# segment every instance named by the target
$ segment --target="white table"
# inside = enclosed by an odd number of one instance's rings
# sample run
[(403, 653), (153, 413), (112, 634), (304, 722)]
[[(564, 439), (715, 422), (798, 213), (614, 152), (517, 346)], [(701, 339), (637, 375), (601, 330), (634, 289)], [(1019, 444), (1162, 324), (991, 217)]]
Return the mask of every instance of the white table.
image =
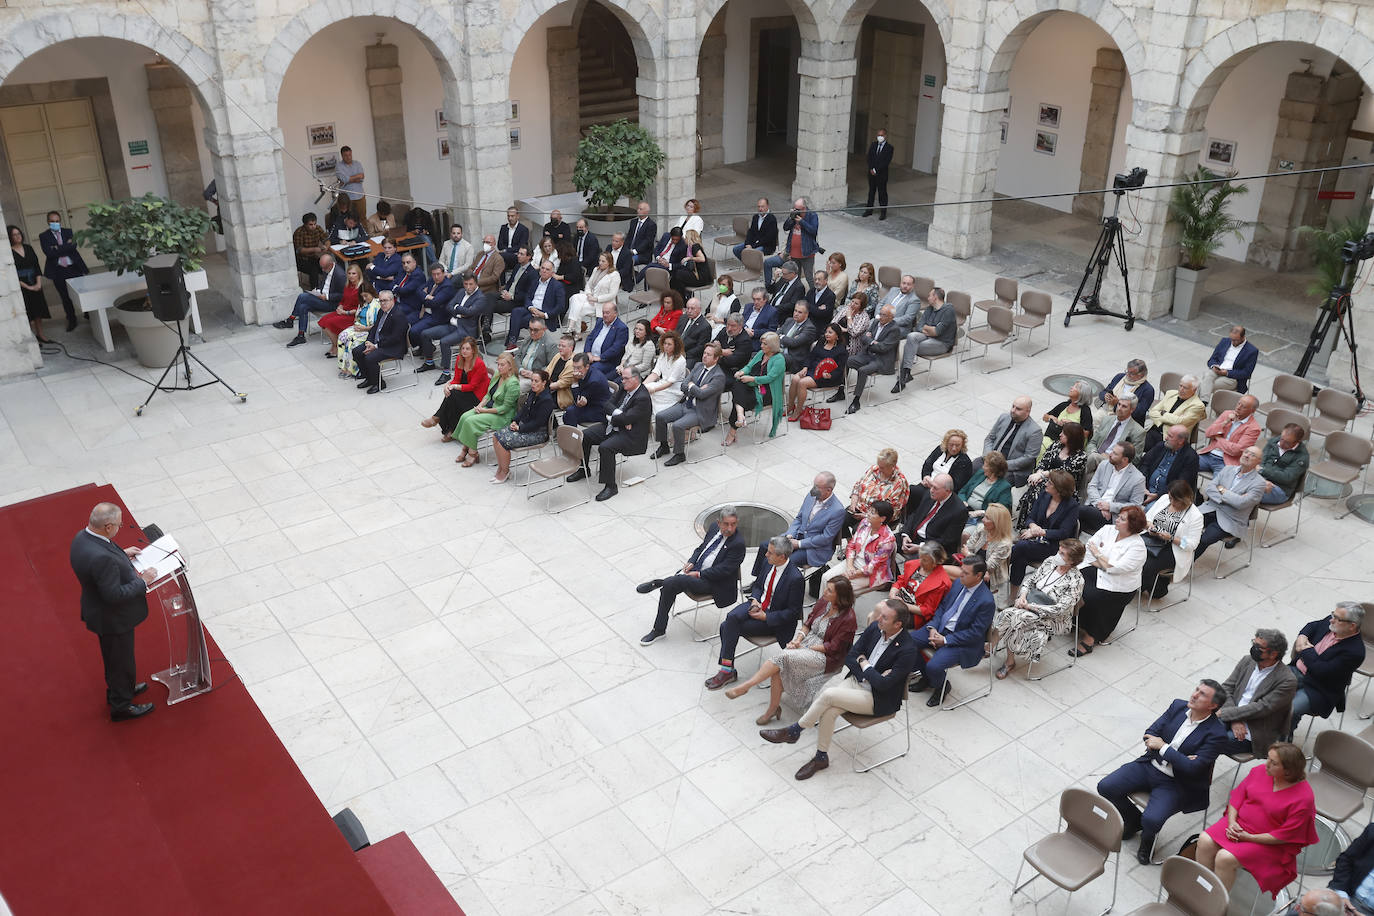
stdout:
[[(81, 312), (96, 312), (90, 323), (94, 338), (102, 344), (106, 352), (113, 352), (114, 348), (107, 311), (113, 306), (116, 300), (128, 294), (146, 290), (146, 279), (133, 273), (117, 274), (109, 271), (69, 279), (67, 283)], [(193, 331), (198, 334), (202, 332), (195, 291), (208, 289), (207, 275), (203, 269), (185, 274), (186, 285), (190, 295), (190, 316)]]

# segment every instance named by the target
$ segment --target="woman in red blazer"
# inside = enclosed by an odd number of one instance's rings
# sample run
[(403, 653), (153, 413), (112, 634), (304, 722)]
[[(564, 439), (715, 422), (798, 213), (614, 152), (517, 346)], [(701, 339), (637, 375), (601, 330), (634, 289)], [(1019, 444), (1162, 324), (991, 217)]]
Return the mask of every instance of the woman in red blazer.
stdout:
[(656, 340), (666, 331), (676, 330), (684, 310), (684, 300), (677, 291), (668, 291), (662, 296), (660, 310), (650, 321), (650, 328)]
[(439, 426), (443, 435), (441, 441), (446, 442), (452, 441), (452, 435), (463, 415), (477, 405), (486, 395), (490, 381), (489, 373), (485, 363), (479, 354), (479, 346), (473, 337), (464, 337), (456, 353), (451, 379), (448, 373), (442, 374), (436, 384), (442, 384), (444, 397), (434, 415), (421, 421), (421, 426), (428, 428)]

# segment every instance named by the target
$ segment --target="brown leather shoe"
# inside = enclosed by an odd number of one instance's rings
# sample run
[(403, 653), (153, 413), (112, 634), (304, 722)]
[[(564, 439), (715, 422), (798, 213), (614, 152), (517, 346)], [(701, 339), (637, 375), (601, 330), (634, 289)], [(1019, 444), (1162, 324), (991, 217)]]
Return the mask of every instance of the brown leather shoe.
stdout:
[(759, 732), (760, 736), (771, 743), (796, 743), (799, 738), (799, 731), (788, 727), (763, 729)]
[(733, 668), (728, 670), (724, 669), (719, 670), (715, 675), (705, 681), (705, 687), (710, 690), (717, 690), (738, 679), (738, 673)]
[(828, 757), (823, 757), (818, 754), (799, 769), (795, 775), (796, 780), (804, 780), (808, 779), (821, 770), (828, 768), (829, 764)]

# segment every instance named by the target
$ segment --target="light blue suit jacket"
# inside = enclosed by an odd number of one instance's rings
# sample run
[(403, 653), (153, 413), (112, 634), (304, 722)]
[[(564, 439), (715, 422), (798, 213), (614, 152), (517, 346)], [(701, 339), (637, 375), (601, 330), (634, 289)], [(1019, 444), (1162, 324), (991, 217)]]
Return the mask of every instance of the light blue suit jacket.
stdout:
[(802, 543), (798, 549), (807, 566), (819, 566), (829, 561), (833, 555), (836, 540), (845, 517), (845, 504), (833, 493), (812, 519), (812, 511), (816, 501), (809, 491), (785, 536), (796, 538)]

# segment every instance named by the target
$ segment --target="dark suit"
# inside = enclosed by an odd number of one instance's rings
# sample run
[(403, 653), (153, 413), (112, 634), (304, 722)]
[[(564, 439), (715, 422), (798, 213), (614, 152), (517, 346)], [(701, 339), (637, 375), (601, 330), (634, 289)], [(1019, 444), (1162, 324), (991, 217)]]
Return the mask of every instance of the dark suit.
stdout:
[(367, 341), (375, 345), (375, 349), (367, 353), (365, 344), (359, 344), (353, 351), (354, 359), (362, 376), (375, 385), (379, 384), (380, 362), (387, 359), (398, 359), (405, 355), (408, 327), (404, 316), (394, 305), (390, 312), (380, 312), (368, 334)]
[(420, 319), (421, 303), (425, 295), (425, 277), (422, 271), (418, 269), (400, 274), (393, 288), (393, 293), (397, 306), (409, 323), (415, 322)]
[(824, 328), (834, 321), (836, 302), (835, 293), (828, 286), (824, 286), (811, 290), (806, 297), (809, 318), (816, 326), (819, 333), (823, 334)]
[(516, 261), (516, 255), (520, 247), (530, 248), (530, 242), (529, 228), (523, 223), (518, 222), (513, 230), (508, 224), (503, 224), (497, 236), (496, 250), (501, 253), (505, 263), (513, 265)]
[(1053, 493), (1047, 488), (1035, 501), (1028, 522), (1039, 525), (1045, 533), (1042, 538), (1021, 538), (1014, 543), (1009, 561), (1009, 581), (1014, 588), (1021, 585), (1027, 564), (1038, 563), (1057, 551), (1061, 540), (1075, 535), (1078, 525), (1081, 504), (1075, 499), (1062, 500), (1053, 514), (1047, 514)]
[[(801, 618), (804, 590), (804, 581), (801, 572), (789, 562), (779, 568), (767, 606), (763, 608), (766, 619), (758, 620), (749, 615), (750, 601), (743, 602), (727, 613), (719, 628), (721, 643), (718, 658), (720, 662), (733, 661), (740, 636), (772, 636), (780, 647), (784, 646), (792, 639)], [(767, 584), (774, 567), (769, 563), (768, 571), (758, 576), (751, 590), (751, 598), (762, 605)]]
[[(946, 644), (934, 650), (927, 660), (918, 654), (917, 667), (931, 687), (938, 691), (944, 686), (946, 678), (945, 671), (957, 664), (964, 668), (974, 667), (983, 660), (982, 648), (995, 613), (995, 601), (985, 582), (980, 582), (971, 592), (957, 579), (939, 605), (928, 627), (913, 634), (913, 640), (918, 650), (931, 648), (930, 632), (931, 628), (944, 637)], [(968, 601), (963, 600), (967, 593)]]
[(132, 703), (135, 681), (134, 628), (148, 616), (145, 582), (136, 573), (128, 556), (116, 545), (84, 529), (74, 537), (70, 549), (70, 564), (81, 586), (81, 616), (88, 630), (98, 635), (104, 666), (108, 705), (112, 711), (122, 711)]
[[(1334, 871), (1328, 885), (1332, 889), (1345, 894), (1352, 898), (1356, 890), (1374, 868), (1374, 825), (1369, 825), (1339, 856), (1336, 861)], [(1361, 905), (1357, 912), (1367, 912)]]
[(756, 213), (751, 218), (749, 227), (746, 231), (744, 242), (732, 248), (737, 260), (745, 247), (759, 250), (766, 255), (772, 255), (776, 249), (778, 241), (778, 227), (776, 219), (773, 213), (769, 212), (761, 215)]
[[(609, 409), (610, 392), (605, 380), (589, 377), (573, 384), (570, 391), (573, 402), (564, 412), (562, 422), (571, 426), (586, 426), (605, 422)], [(577, 400), (584, 397), (587, 401), (586, 406), (578, 406)]]
[(522, 265), (517, 263), (509, 279), (503, 284), (502, 291), (511, 293), (509, 301), (498, 295), (494, 300), (493, 313), (510, 314), (518, 307), (526, 305), (530, 289), (539, 279), (539, 271), (529, 263)]
[(625, 246), (632, 250), (635, 265), (644, 265), (651, 264), (656, 253), (654, 245), (657, 235), (657, 229), (655, 221), (651, 218), (641, 219), (637, 217), (631, 220), (625, 231)]
[[(1112, 802), (1120, 813), (1130, 835), (1138, 829), (1142, 832), (1141, 847), (1148, 854), (1155, 837), (1166, 821), (1175, 813), (1200, 811), (1207, 807), (1214, 762), (1226, 743), (1229, 729), (1214, 715), (1209, 715), (1175, 748), (1169, 745), (1188, 716), (1188, 703), (1176, 698), (1166, 711), (1146, 730), (1145, 735), (1163, 739), (1167, 744), (1159, 751), (1148, 750), (1136, 759), (1120, 767), (1098, 782), (1097, 792)], [(1148, 790), (1151, 799), (1142, 814), (1128, 799), (1130, 793)], [(1172, 776), (1155, 766), (1155, 761), (1167, 762), (1173, 770)]]
[[(1307, 623), (1298, 634), (1306, 637), (1312, 645), (1301, 652), (1293, 651), (1290, 666), (1298, 682), (1293, 705), (1292, 730), (1296, 730), (1301, 715), (1308, 714), (1320, 717), (1328, 717), (1332, 711), (1343, 711), (1345, 707), (1345, 694), (1354, 673), (1364, 662), (1366, 655), (1365, 647), (1358, 631), (1353, 635), (1338, 641), (1319, 654), (1314, 647), (1331, 632), (1329, 617)], [(1305, 674), (1297, 667), (1300, 660), (1306, 668)]]
[(811, 348), (817, 339), (818, 333), (816, 326), (806, 319), (799, 323), (793, 318), (789, 318), (779, 332), (780, 343), (788, 372), (795, 373), (806, 365)]
[(570, 242), (575, 234), (572, 226), (561, 220), (556, 223), (551, 220), (542, 226), (542, 235), (552, 239), (556, 247), (565, 242)]
[[(671, 242), (671, 236), (666, 234), (652, 247), (650, 259), (643, 264), (637, 274), (637, 279), (643, 279), (644, 272), (650, 267), (658, 267), (668, 271), (670, 276), (678, 270), (688, 253), (687, 245), (680, 238), (675, 242)], [(666, 254), (666, 266), (658, 259)]]
[(591, 363), (588, 373), (588, 380), (597, 379), (604, 383), (608, 381), (617, 381), (617, 368), (629, 339), (629, 331), (627, 326), (618, 316), (608, 328), (599, 316), (588, 335), (584, 344), (583, 352), (592, 354), (592, 344), (604, 327), (607, 329), (600, 343), (599, 360)]
[(969, 510), (956, 495), (951, 494), (926, 525), (924, 538), (918, 534), (917, 528), (936, 504), (927, 491), (916, 506), (903, 518), (903, 532), (915, 542), (934, 540), (940, 543), (951, 557), (960, 551), (962, 533), (968, 518)]
[(911, 631), (901, 630), (892, 639), (881, 657), (870, 660), (870, 667), (862, 669), (858, 659), (869, 655), (881, 637), (879, 623), (875, 622), (868, 625), (855, 641), (845, 660), (846, 673), (845, 678), (867, 683), (873, 695), (873, 715), (877, 716), (893, 714), (899, 710), (906, 696), (906, 688), (910, 675), (918, 663), (918, 651)]
[(795, 303), (806, 296), (806, 285), (801, 277), (795, 277), (789, 281), (784, 277), (779, 277), (777, 281), (766, 285), (771, 295), (768, 304), (777, 315), (786, 315), (790, 314)]
[[(760, 350), (762, 336), (769, 331), (776, 331), (779, 325), (779, 314), (771, 305), (766, 303), (761, 309), (755, 310), (752, 299), (741, 314), (741, 324), (744, 329), (745, 336), (749, 338), (751, 347), (751, 356)], [(749, 325), (750, 318), (756, 315), (751, 329)]]
[(596, 235), (589, 231), (575, 238), (574, 244), (576, 255), (586, 274), (589, 274), (596, 269), (601, 248)]
[(323, 277), (317, 290), (324, 293), (325, 298), (321, 298), (313, 292), (298, 292), (293, 308), (293, 314), (296, 320), (299, 334), (305, 334), (311, 312), (324, 314), (335, 311), (341, 302), (346, 279), (346, 270), (337, 263), (328, 275)]
[[(85, 275), (90, 272), (74, 242), (74, 232), (64, 226), (58, 235), (48, 228), (39, 234), (40, 247), (45, 257), (44, 275), (52, 281), (57, 290), (69, 323), (74, 322), (76, 315), (67, 284), (68, 279)], [(70, 264), (65, 266), (58, 263), (61, 258), (70, 259)]]
[(706, 345), (711, 340), (711, 324), (704, 314), (693, 319), (684, 314), (679, 323), (677, 331), (683, 342), (683, 352), (688, 365), (692, 366), (700, 362), (702, 353)]
[(890, 165), (893, 158), (893, 149), (891, 144), (885, 141), (881, 146), (875, 141), (867, 150), (868, 184), (869, 190), (865, 209), (870, 213), (874, 206), (875, 194), (883, 217), (886, 217), (886, 210), (888, 203), (887, 185)]
[(632, 392), (620, 394), (612, 404), (612, 409), (605, 423), (595, 425), (585, 430), (583, 440), (583, 460), (588, 469), (592, 449), (596, 448), (599, 455), (599, 479), (604, 487), (614, 487), (616, 480), (616, 455), (638, 455), (646, 453), (650, 436), (652, 407), (649, 393), (642, 384)]
[(632, 290), (634, 285), (634, 256), (627, 242), (619, 250), (606, 249), (612, 256), (615, 269), (620, 274), (622, 291), (628, 292)]
[(867, 333), (869, 340), (863, 349), (849, 360), (848, 367), (856, 371), (856, 378), (852, 401), (857, 405), (870, 374), (890, 375), (895, 373), (899, 342), (904, 338), (901, 330), (895, 321), (884, 324), (880, 321), (871, 325)]
[(541, 285), (545, 286), (543, 297), (538, 306), (545, 315), (546, 326), (556, 329), (567, 307), (567, 294), (564, 286), (560, 281), (551, 278), (546, 285), (540, 276), (536, 275), (535, 280), (528, 288), (525, 302), (512, 310), (506, 342), (508, 346), (513, 345), (518, 339), (520, 332), (528, 328), (533, 306)]
[(449, 306), (462, 291), (461, 285), (453, 279), (445, 276), (438, 283), (432, 282), (424, 287), (424, 294), (420, 299), (420, 315), (418, 319), (410, 321), (410, 340), (413, 346), (421, 346), (427, 332), (432, 328), (443, 326), (445, 331), (451, 315)]
[(1140, 462), (1140, 468), (1146, 480), (1146, 491), (1160, 496), (1167, 493), (1168, 485), (1176, 480), (1183, 480), (1196, 490), (1199, 464), (1197, 455), (1194, 449), (1185, 443), (1174, 456), (1171, 466), (1159, 481), (1151, 482), (1168, 452), (1167, 445), (1161, 442), (1149, 450)]
[[(685, 593), (693, 597), (710, 594), (718, 607), (724, 607), (730, 604), (738, 594), (739, 573), (746, 551), (745, 543), (737, 530), (717, 546), (716, 541), (721, 541), (718, 523), (712, 522), (702, 541), (689, 557), (689, 563), (698, 576), (681, 573), (665, 578), (659, 588), (659, 603), (653, 630), (664, 633), (676, 596)], [(701, 569), (700, 562), (714, 550), (714, 555), (709, 565)]]
[[(1291, 705), (1296, 689), (1296, 679), (1291, 669), (1280, 663), (1261, 680), (1255, 692), (1244, 706), (1239, 705), (1252, 673), (1256, 672), (1257, 664), (1249, 654), (1241, 658), (1222, 686), (1228, 697), (1225, 704), (1217, 711), (1217, 716), (1228, 725), (1228, 739), (1222, 753), (1249, 752), (1262, 759), (1271, 744), (1279, 740), (1290, 726)], [(1235, 739), (1230, 733), (1230, 726), (1236, 722), (1243, 722), (1249, 729), (1250, 741)]]
[[(1247, 340), (1243, 343), (1231, 369), (1227, 370), (1226, 377), (1235, 382), (1235, 390), (1240, 394), (1247, 394), (1250, 379), (1256, 366), (1258, 357), (1258, 349)], [(1231, 345), (1230, 337), (1222, 339), (1214, 349), (1207, 362), (1209, 368), (1221, 365)]]
[(733, 376), (734, 372), (741, 370), (751, 360), (753, 353), (753, 343), (746, 333), (742, 331), (732, 339), (728, 333), (728, 328), (722, 326), (714, 339), (724, 349), (733, 350), (731, 354), (723, 354), (719, 363), (728, 376)]

